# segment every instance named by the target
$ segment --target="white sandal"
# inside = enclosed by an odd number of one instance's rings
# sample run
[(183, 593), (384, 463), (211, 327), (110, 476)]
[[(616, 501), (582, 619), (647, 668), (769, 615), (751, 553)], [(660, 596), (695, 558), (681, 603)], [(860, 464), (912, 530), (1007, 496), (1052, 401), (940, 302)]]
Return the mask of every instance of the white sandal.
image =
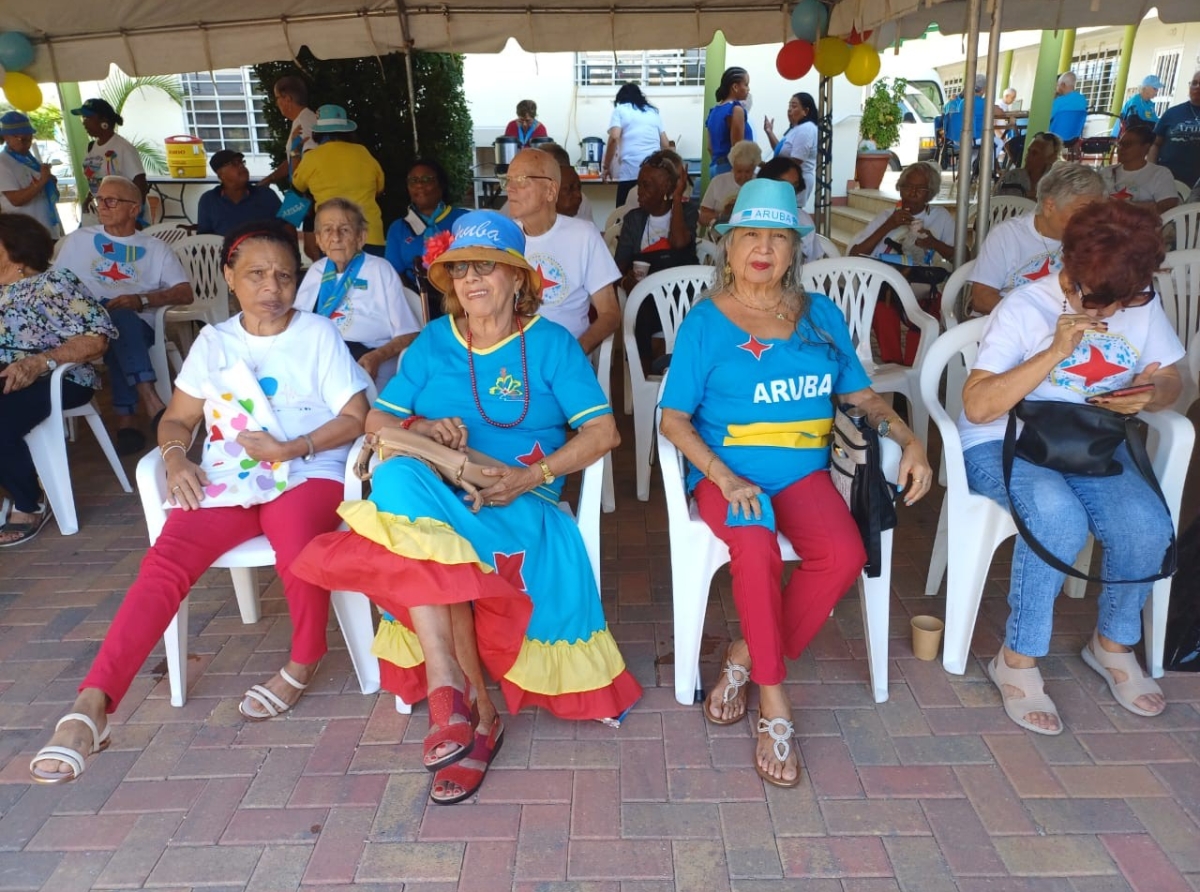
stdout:
[[(79, 777), (85, 770), (87, 757), (100, 752), (107, 748), (110, 742), (110, 727), (107, 723), (104, 730), (101, 734), (94, 721), (87, 715), (80, 713), (71, 713), (64, 716), (56, 723), (55, 732), (63, 723), (70, 721), (78, 721), (86, 725), (92, 733), (92, 746), (87, 756), (71, 748), (54, 745), (44, 746), (29, 762), (29, 774), (36, 783), (54, 785), (71, 782)], [(72, 769), (70, 774), (56, 772), (51, 775), (38, 773), (35, 768), (38, 763), (50, 759), (65, 763)]]
[[(293, 704), (288, 704), (263, 685), (256, 684), (245, 692), (243, 699), (238, 708), (240, 714), (249, 721), (258, 722), (269, 720), (287, 712), (292, 708)], [(278, 673), (287, 684), (296, 690), (303, 692), (309, 685), (299, 682), (288, 673), (286, 667), (280, 669)], [(266, 714), (248, 712), (245, 708), (244, 699), (250, 699), (256, 702), (265, 710)]]
[(727, 683), (722, 693), (721, 706), (727, 706), (740, 697), (742, 701), (742, 709), (740, 714), (733, 718), (727, 719), (715, 716), (709, 708), (709, 702), (706, 698), (704, 706), (705, 717), (713, 724), (720, 726), (725, 726), (735, 724), (744, 718), (747, 710), (746, 694), (741, 693), (741, 689), (750, 681), (750, 672), (744, 665), (732, 661), (730, 655), (732, 644), (726, 647), (723, 670)]
[[(767, 733), (772, 740), (773, 754), (781, 765), (785, 764), (790, 754), (794, 735), (794, 726), (792, 721), (779, 717), (769, 719), (760, 717), (757, 728), (759, 734)], [(782, 777), (775, 777), (765, 770), (759, 763), (756, 756), (755, 767), (758, 774), (765, 782), (781, 788), (794, 788), (800, 784), (802, 772), (798, 763), (796, 777), (790, 781)]]

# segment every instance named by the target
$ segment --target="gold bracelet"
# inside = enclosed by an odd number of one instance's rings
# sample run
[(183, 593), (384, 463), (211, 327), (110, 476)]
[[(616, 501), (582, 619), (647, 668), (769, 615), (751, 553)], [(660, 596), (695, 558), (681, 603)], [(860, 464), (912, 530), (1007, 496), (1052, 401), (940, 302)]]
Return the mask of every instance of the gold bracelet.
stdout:
[(174, 449), (178, 449), (186, 453), (186, 447), (179, 441), (173, 441), (160, 448), (160, 456), (165, 462), (165, 455)]

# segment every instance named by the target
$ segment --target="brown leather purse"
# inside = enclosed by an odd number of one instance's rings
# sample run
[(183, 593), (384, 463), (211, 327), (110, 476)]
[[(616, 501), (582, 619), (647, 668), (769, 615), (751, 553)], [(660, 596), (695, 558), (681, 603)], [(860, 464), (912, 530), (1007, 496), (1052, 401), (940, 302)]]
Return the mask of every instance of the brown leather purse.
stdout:
[(460, 451), (444, 445), (416, 432), (397, 427), (384, 429), (374, 434), (367, 434), (354, 468), (355, 474), (361, 480), (369, 480), (373, 472), (371, 461), (376, 456), (381, 462), (396, 455), (408, 456), (420, 460), (454, 486), (466, 488), (466, 483), (477, 489), (487, 488), (496, 482), (497, 478), (484, 475), (482, 470), (487, 467), (507, 467), (504, 463), (475, 450)]

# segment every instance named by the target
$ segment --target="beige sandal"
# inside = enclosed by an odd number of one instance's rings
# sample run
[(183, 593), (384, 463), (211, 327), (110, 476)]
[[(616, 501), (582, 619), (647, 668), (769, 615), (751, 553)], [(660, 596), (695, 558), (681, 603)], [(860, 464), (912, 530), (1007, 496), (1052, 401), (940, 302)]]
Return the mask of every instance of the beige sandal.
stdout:
[[(1104, 649), (1098, 641), (1098, 632), (1094, 632), (1090, 641), (1081, 652), (1082, 660), (1105, 680), (1115, 700), (1128, 711), (1143, 717), (1156, 717), (1165, 710), (1165, 706), (1157, 711), (1150, 711), (1136, 705), (1137, 698), (1146, 695), (1162, 695), (1162, 689), (1150, 676), (1146, 675), (1133, 652), (1111, 652)], [(1125, 680), (1120, 682), (1115, 681), (1114, 671), (1125, 673)]]
[[(1044, 684), (1039, 668), (1018, 669), (1008, 666), (1004, 658), (1002, 649), (987, 667), (987, 674), (1001, 693), (1004, 709), (1011, 720), (1024, 729), (1047, 736), (1056, 736), (1062, 733), (1063, 724), (1055, 704), (1044, 692)], [(1052, 714), (1058, 722), (1058, 727), (1052, 730), (1040, 727), (1024, 717), (1033, 712)], [(1023, 692), (1024, 696), (1006, 695), (1005, 685)]]
[[(93, 719), (82, 713), (71, 713), (64, 716), (56, 723), (55, 732), (63, 724), (69, 721), (77, 721), (87, 726), (92, 733), (92, 745), (88, 754), (65, 747), (54, 745), (48, 745), (39, 750), (28, 765), (31, 778), (38, 784), (55, 785), (71, 782), (78, 778), (85, 770), (87, 757), (103, 751), (109, 746), (111, 725), (106, 723), (104, 731), (100, 733)], [(60, 772), (44, 773), (39, 771), (36, 766), (41, 762), (55, 760), (66, 764), (72, 770), (69, 774)]]
[(733, 644), (729, 644), (725, 651), (723, 672), (727, 683), (722, 693), (721, 702), (722, 707), (728, 705), (739, 699), (741, 703), (741, 710), (735, 717), (726, 719), (714, 715), (710, 709), (710, 700), (706, 698), (704, 708), (705, 717), (713, 724), (723, 726), (735, 724), (745, 718), (747, 693), (742, 690), (750, 680), (749, 670), (743, 665), (731, 661), (730, 654)]
[[(767, 718), (760, 717), (757, 728), (759, 734), (768, 733), (772, 741), (773, 755), (781, 765), (785, 765), (791, 751), (794, 734), (794, 726), (792, 721), (781, 717)], [(761, 779), (774, 786), (784, 788), (793, 788), (799, 785), (802, 777), (802, 770), (798, 761), (796, 777), (790, 780), (772, 775), (760, 765), (756, 752), (755, 769)]]

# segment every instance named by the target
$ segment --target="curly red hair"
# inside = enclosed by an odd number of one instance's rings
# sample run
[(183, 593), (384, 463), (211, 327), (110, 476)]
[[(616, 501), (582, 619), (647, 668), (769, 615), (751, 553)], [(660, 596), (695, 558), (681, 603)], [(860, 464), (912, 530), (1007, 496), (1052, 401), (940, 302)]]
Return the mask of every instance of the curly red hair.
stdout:
[(1091, 293), (1110, 296), (1115, 300), (1151, 288), (1154, 272), (1161, 268), (1165, 257), (1165, 248), (1161, 233), (1161, 220), (1155, 211), (1122, 201), (1110, 199), (1101, 203), (1091, 204), (1072, 216), (1065, 229), (1062, 239), (1062, 258), (1064, 270), (1072, 280), (1081, 284)]

